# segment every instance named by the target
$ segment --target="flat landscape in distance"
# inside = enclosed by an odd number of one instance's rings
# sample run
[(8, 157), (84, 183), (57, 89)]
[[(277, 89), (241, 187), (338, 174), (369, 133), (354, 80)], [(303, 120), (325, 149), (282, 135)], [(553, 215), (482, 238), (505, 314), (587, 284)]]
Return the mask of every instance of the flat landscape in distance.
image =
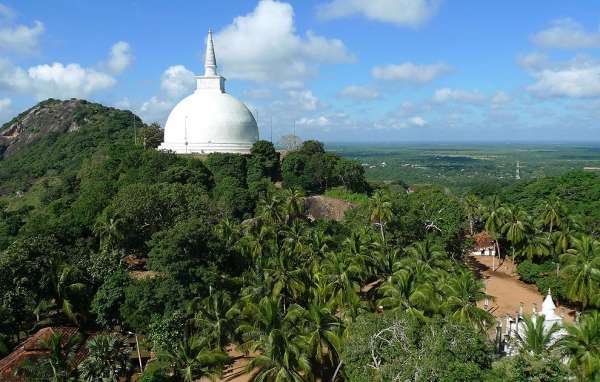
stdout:
[(365, 168), (368, 180), (387, 182), (400, 181), (409, 185), (434, 184), (461, 191), (485, 184), (495, 183), (505, 185), (513, 183), (516, 179), (518, 165), (520, 180), (529, 180), (541, 177), (558, 175), (568, 171), (579, 170), (600, 172), (600, 143), (584, 144), (425, 144), (331, 144), (326, 145), (328, 149), (346, 157), (358, 160)]

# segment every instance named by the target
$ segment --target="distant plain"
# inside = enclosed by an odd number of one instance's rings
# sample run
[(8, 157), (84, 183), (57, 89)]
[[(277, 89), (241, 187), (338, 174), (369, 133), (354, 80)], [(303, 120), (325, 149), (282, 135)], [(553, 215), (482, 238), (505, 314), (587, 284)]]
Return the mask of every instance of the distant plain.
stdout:
[(390, 182), (399, 181), (409, 185), (430, 184), (438, 185), (459, 191), (464, 191), (482, 184), (496, 183), (500, 186), (516, 182), (517, 164), (521, 167), (519, 171), (521, 180), (530, 180), (541, 177), (558, 175), (572, 170), (582, 170), (600, 173), (600, 143), (586, 144), (403, 144), (364, 144), (327, 144), (327, 149), (338, 153), (346, 157), (358, 160), (365, 168), (367, 179), (374, 181)]

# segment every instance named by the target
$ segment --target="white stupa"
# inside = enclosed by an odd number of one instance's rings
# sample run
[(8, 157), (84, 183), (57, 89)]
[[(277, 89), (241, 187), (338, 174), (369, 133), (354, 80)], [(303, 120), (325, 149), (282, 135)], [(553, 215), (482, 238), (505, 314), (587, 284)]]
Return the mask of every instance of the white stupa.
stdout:
[(258, 128), (255, 118), (246, 106), (234, 97), (225, 92), (225, 78), (218, 75), (211, 30), (209, 30), (206, 44), (205, 65), (204, 75), (195, 77), (197, 86), (195, 92), (178, 103), (171, 112), (167, 120), (164, 131), (164, 142), (159, 146), (159, 150), (169, 150), (180, 154), (191, 153), (210, 153), (215, 152), (248, 153), (251, 147), (258, 139)]

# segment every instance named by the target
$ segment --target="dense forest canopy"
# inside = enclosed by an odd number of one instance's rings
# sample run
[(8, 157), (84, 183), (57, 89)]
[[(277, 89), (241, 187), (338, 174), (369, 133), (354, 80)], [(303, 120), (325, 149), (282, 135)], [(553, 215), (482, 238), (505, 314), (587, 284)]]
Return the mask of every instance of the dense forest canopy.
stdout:
[[(124, 350), (122, 339), (129, 331), (144, 335), (144, 347), (156, 354), (144, 371), (143, 381), (190, 380), (219, 375), (232, 360), (228, 351), (233, 347), (249, 356), (248, 371), (256, 381), (349, 380), (515, 381), (530, 380), (531, 369), (545, 381), (562, 380), (571, 376), (591, 380), (600, 375), (600, 318), (597, 314), (600, 276), (600, 244), (597, 239), (600, 179), (592, 174), (572, 173), (487, 192), (477, 189), (463, 196), (431, 185), (408, 190), (401, 186), (367, 182), (361, 164), (326, 151), (322, 143), (310, 140), (282, 157), (270, 142), (258, 141), (248, 155), (210, 154), (203, 159), (156, 151), (161, 131), (156, 125), (145, 125), (134, 114), (79, 100), (71, 115), (78, 128), (67, 131), (48, 131), (24, 145), (13, 146), (0, 162), (0, 352), (4, 355), (37, 329), (48, 326), (75, 325), (83, 332), (106, 333), (92, 340), (89, 357), (75, 369), (70, 361), (76, 345), (55, 337), (48, 340), (48, 354), (30, 360), (16, 371), (29, 378), (64, 380), (116, 380), (133, 372), (120, 355)], [(517, 356), (496, 361), (498, 354), (486, 335), (496, 320), (476, 304), (488, 298), (483, 283), (461, 261), (473, 244), (469, 237), (484, 228), (493, 235), (502, 254), (519, 261), (519, 272), (525, 281), (558, 289), (560, 299), (584, 312), (579, 326), (572, 326), (560, 351), (524, 351)], [(311, 219), (306, 210), (304, 196), (329, 192), (360, 197), (343, 221)], [(4, 126), (4, 130), (25, 120), (31, 109)], [(61, 109), (62, 101), (48, 100), (40, 107)], [(562, 267), (559, 275), (548, 274), (558, 262)]]

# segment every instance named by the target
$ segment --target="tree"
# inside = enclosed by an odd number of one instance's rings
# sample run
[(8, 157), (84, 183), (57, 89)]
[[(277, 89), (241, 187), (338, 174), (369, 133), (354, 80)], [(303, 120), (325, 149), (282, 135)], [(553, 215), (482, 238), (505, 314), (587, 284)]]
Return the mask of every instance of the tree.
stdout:
[(190, 308), (194, 313), (193, 323), (195, 327), (199, 329), (207, 340), (210, 349), (221, 350), (233, 339), (233, 335), (235, 331), (235, 322), (233, 317), (239, 314), (237, 306), (234, 306), (228, 293), (220, 290), (212, 292), (199, 302), (197, 298), (190, 303)]
[(491, 299), (493, 298), (485, 293), (485, 287), (483, 281), (476, 279), (470, 271), (465, 270), (450, 278), (441, 287), (444, 292), (444, 300), (443, 304), (444, 310), (460, 323), (471, 325), (483, 332), (494, 323), (494, 317), (487, 311), (477, 307), (477, 303), (486, 299)]
[(366, 192), (368, 189), (368, 185), (365, 179), (365, 171), (363, 166), (359, 163), (355, 161), (343, 158), (339, 158), (335, 165), (334, 173), (344, 187), (349, 190), (357, 193)]
[(64, 382), (71, 381), (76, 371), (75, 359), (75, 355), (80, 345), (82, 340), (81, 336), (77, 335), (66, 337), (60, 332), (53, 332), (45, 339), (39, 339), (39, 348), (45, 351), (44, 353), (27, 359), (20, 365), (16, 371), (17, 376), (22, 376), (30, 380), (46, 380), (54, 382)]
[(129, 350), (126, 342), (122, 339), (112, 335), (101, 335), (95, 336), (89, 340), (86, 345), (89, 350), (88, 356), (78, 367), (81, 379), (90, 382), (98, 381), (107, 382), (118, 382), (120, 377), (125, 375), (129, 359)]
[(299, 152), (303, 153), (304, 154), (310, 156), (317, 154), (324, 154), (325, 152), (324, 146), (321, 142), (314, 140), (309, 140), (304, 142), (303, 142), (299, 150)]
[(382, 242), (385, 246), (385, 236), (384, 232), (386, 224), (390, 222), (392, 218), (392, 205), (387, 194), (380, 190), (375, 192), (370, 201), (371, 212), (370, 213), (370, 218), (371, 222), (379, 228), (381, 236)]
[(561, 343), (562, 349), (564, 353), (568, 358), (568, 365), (578, 376), (580, 380), (595, 381), (600, 375), (600, 314), (596, 311), (584, 314), (581, 318), (580, 322), (574, 325), (566, 325), (567, 334), (563, 339)]
[(490, 233), (495, 240), (499, 258), (501, 256), (500, 245), (500, 236), (502, 233), (502, 227), (504, 224), (503, 209), (498, 198), (495, 196), (489, 200), (487, 210), (487, 216), (485, 224), (485, 230)]
[(480, 201), (476, 196), (472, 194), (468, 194), (463, 201), (466, 214), (469, 221), (469, 232), (472, 237), (474, 234), (475, 225), (478, 221), (480, 217), (481, 208)]
[(238, 154), (224, 153), (210, 153), (207, 157), (205, 164), (212, 173), (217, 184), (223, 179), (227, 177), (234, 178), (243, 186), (246, 184), (246, 158), (243, 156)]
[(564, 254), (560, 258), (562, 265), (562, 274), (566, 276), (567, 280), (567, 296), (574, 301), (581, 303), (584, 309), (589, 305), (600, 290), (600, 242), (587, 235), (583, 235), (580, 239), (573, 239), (574, 248), (569, 250)]
[[(262, 171), (261, 173), (261, 177), (267, 177), (273, 181), (279, 180), (281, 176), (280, 171), (280, 155), (275, 149), (272, 143), (264, 140), (259, 140), (253, 144), (250, 152), (252, 157), (256, 159), (261, 166)], [(248, 172), (250, 172), (250, 163), (249, 166)]]
[(125, 299), (124, 291), (132, 280), (129, 275), (125, 270), (120, 269), (109, 276), (98, 289), (91, 303), (91, 310), (96, 316), (96, 322), (103, 327), (112, 327), (116, 325), (120, 322), (120, 316), (119, 307), (124, 303)]
[(225, 352), (207, 350), (207, 344), (206, 339), (198, 335), (194, 335), (189, 337), (186, 337), (176, 346), (174, 350), (165, 352), (159, 354), (158, 358), (169, 363), (175, 375), (185, 382), (191, 382), (204, 377), (207, 377), (213, 380), (221, 374), (223, 366), (231, 360)]
[(143, 147), (146, 149), (154, 149), (158, 148), (163, 141), (164, 131), (161, 127), (159, 123), (155, 122), (146, 127), (142, 128), (142, 133)]
[(431, 283), (427, 282), (420, 282), (418, 275), (404, 268), (396, 273), (380, 287), (379, 291), (383, 296), (377, 303), (385, 309), (394, 312), (405, 312), (410, 316), (414, 318), (425, 319), (424, 313), (433, 298), (433, 291)]
[(521, 209), (517, 209), (507, 206), (503, 207), (504, 223), (501, 227), (501, 231), (505, 236), (507, 240), (511, 242), (513, 264), (515, 261), (515, 257), (516, 247), (526, 239), (526, 235), (529, 229), (527, 213)]
[(560, 228), (563, 222), (564, 210), (559, 198), (554, 197), (549, 199), (544, 205), (542, 214), (541, 219), (542, 223), (549, 229), (549, 233), (552, 234), (555, 228)]
[(515, 339), (518, 347), (521, 352), (531, 355), (541, 356), (550, 354), (560, 346), (560, 341), (557, 341), (556, 334), (560, 329), (558, 324), (554, 323), (550, 328), (546, 329), (545, 324), (545, 318), (542, 314), (534, 317), (528, 316), (523, 316), (523, 330), (517, 332)]
[(305, 208), (303, 194), (301, 190), (293, 188), (291, 188), (284, 191), (283, 200), (283, 210), (285, 214), (286, 218), (286, 223), (290, 224), (291, 223), (302, 216), (303, 216)]

